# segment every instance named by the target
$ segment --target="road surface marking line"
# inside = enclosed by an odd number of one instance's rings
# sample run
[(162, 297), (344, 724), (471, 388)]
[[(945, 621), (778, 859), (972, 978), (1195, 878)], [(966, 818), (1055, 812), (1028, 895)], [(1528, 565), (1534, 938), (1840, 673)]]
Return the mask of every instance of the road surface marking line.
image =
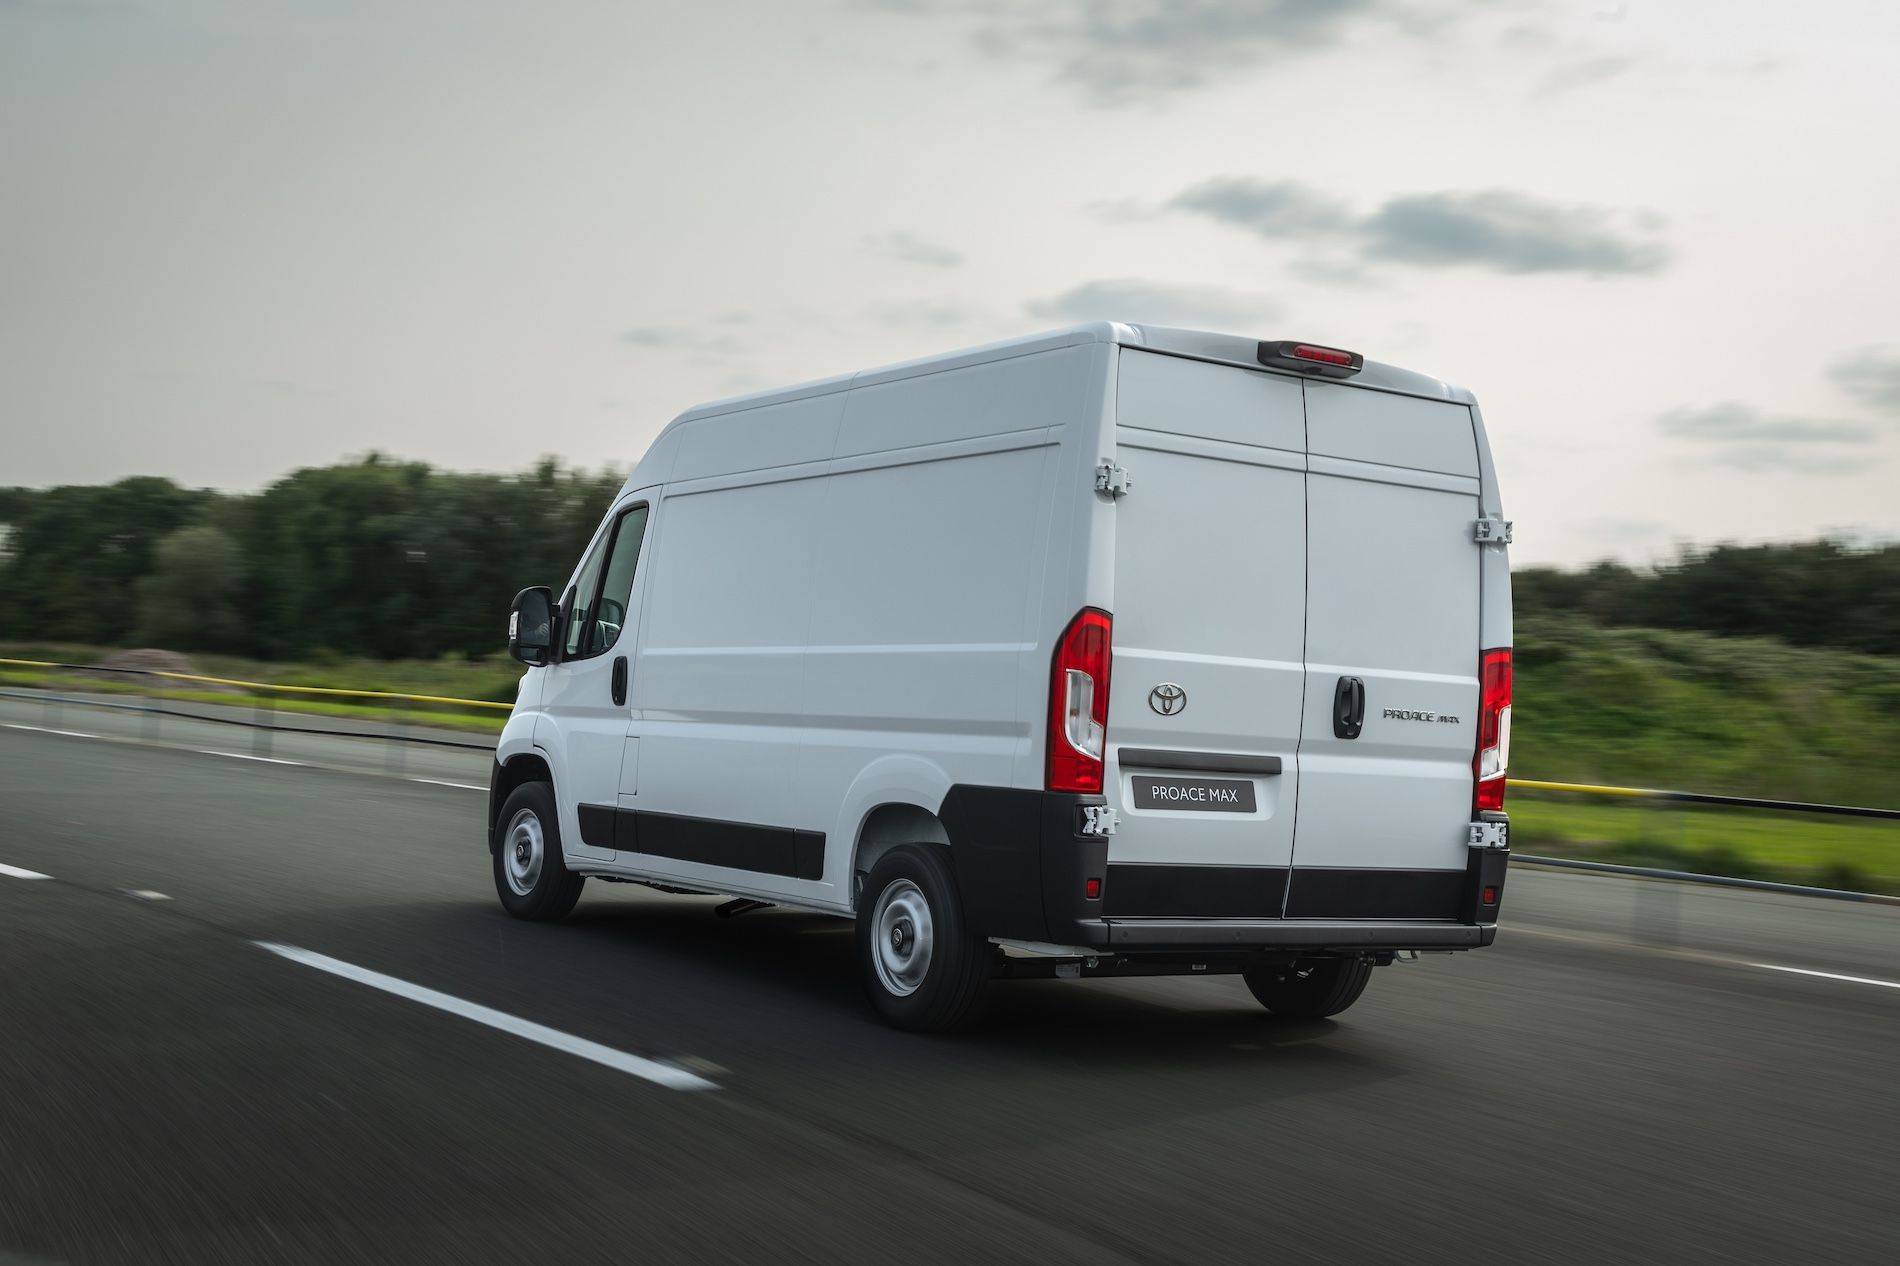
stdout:
[(406, 780), (417, 783), (451, 788), (481, 791), (486, 791), (490, 788), (477, 784), (470, 784), (420, 777), (410, 777)]
[(1751, 966), (1764, 969), (1844, 982), (1900, 989), (1900, 982), (1874, 979), (1766, 963), (1752, 963)]
[(167, 894), (153, 890), (125, 890), (126, 895), (141, 900), (151, 902), (172, 900)]
[(11, 729), (43, 733), (63, 736), (93, 739), (102, 737), (96, 734), (16, 723), (0, 723)]
[(716, 1084), (680, 1067), (634, 1055), (474, 1003), (316, 953), (281, 944), (259, 941), (255, 945), (283, 958), (453, 1014), (672, 1089), (683, 1090), (715, 1090)]
[(1508, 928), (1512, 935), (1522, 935), (1604, 947), (1638, 953), (1670, 957), (1732, 967), (1745, 967), (1900, 989), (1900, 982), (1845, 975), (1759, 962), (1707, 951), (1643, 944), (1636, 942), (1530, 927), (1515, 923)]
[(39, 880), (50, 879), (49, 875), (4, 864), (0, 864), (0, 875), (26, 880)]
[(305, 762), (280, 758), (267, 757), (258, 755), (210, 749), (190, 749), (200, 754), (204, 754), (290, 766), (301, 766)]

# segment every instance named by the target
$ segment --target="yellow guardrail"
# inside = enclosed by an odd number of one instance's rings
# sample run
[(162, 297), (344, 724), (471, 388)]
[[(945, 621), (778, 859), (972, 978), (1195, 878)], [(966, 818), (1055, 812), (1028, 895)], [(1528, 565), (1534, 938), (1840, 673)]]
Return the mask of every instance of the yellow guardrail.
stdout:
[(396, 692), (265, 683), (167, 671), (70, 664), (7, 658), (0, 658), (0, 666), (10, 666), (138, 675), (205, 684), (219, 685), (303, 695), (388, 700), (407, 702), (440, 704), (511, 712), (513, 704), (499, 702)]
[[(1683, 803), (1900, 820), (1900, 809), (1822, 804), (1696, 792), (1511, 778), (1507, 781), (1512, 789), (1625, 798), (1638, 798)], [(433, 704), (511, 712), (513, 704), (499, 702), (397, 692), (277, 684), (163, 671), (0, 658), (0, 666), (139, 675), (191, 682), (301, 695), (382, 700)]]
[(1511, 788), (1626, 797), (1649, 797), (1666, 793), (1645, 789), (1511, 778), (1506, 780)]

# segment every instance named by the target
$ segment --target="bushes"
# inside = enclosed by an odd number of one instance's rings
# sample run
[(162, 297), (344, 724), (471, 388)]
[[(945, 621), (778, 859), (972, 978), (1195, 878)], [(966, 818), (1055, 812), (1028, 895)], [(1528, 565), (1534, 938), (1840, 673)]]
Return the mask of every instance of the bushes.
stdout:
[(1860, 549), (1839, 540), (1753, 546), (1727, 545), (1683, 551), (1676, 560), (1649, 571), (1639, 571), (1605, 561), (1579, 573), (1532, 567), (1513, 576), (1517, 606), (1522, 614), (1574, 614), (1607, 625), (1698, 630), (1732, 636), (1772, 637), (1797, 646), (1834, 647), (1882, 655), (1900, 655), (1900, 545)]
[(1900, 806), (1900, 788), (1891, 772), (1900, 766), (1900, 660), (1786, 646), (1777, 642), (1662, 630), (1604, 628), (1578, 617), (1528, 616), (1518, 621), (1512, 773), (1528, 778), (1682, 788), (1793, 799)]
[(0, 564), (0, 639), (124, 645), (144, 641), (190, 650), (216, 650), (270, 659), (298, 659), (326, 653), (387, 659), (486, 654), (501, 645), (508, 601), (526, 584), (562, 584), (619, 487), (621, 476), (563, 471), (550, 459), (524, 475), (457, 475), (374, 455), (354, 463), (298, 471), (253, 496), (182, 490), (164, 479), (133, 478), (102, 488), (8, 489), (0, 502), (11, 528)]

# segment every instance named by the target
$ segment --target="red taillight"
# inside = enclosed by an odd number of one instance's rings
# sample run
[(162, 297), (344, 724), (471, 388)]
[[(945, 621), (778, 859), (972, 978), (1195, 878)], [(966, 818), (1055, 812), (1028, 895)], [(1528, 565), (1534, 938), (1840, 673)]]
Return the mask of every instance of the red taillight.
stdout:
[(1361, 354), (1342, 349), (1282, 340), (1260, 342), (1257, 346), (1257, 358), (1263, 365), (1331, 378), (1347, 378), (1363, 369), (1364, 359)]
[(1299, 344), (1292, 349), (1291, 354), (1294, 358), (1340, 366), (1351, 366), (1353, 362), (1353, 354), (1345, 351)]
[(1483, 651), (1480, 672), (1481, 691), (1477, 750), (1474, 760), (1476, 787), (1474, 806), (1475, 811), (1497, 811), (1502, 809), (1505, 797), (1510, 739), (1512, 692), (1512, 652), (1510, 648)]
[(1051, 675), (1047, 740), (1046, 782), (1048, 790), (1100, 794), (1103, 788), (1112, 631), (1111, 615), (1097, 609), (1085, 608), (1074, 618), (1057, 644)]
[(1102, 880), (1097, 877), (1091, 877), (1085, 880), (1085, 900), (1100, 900), (1102, 892)]

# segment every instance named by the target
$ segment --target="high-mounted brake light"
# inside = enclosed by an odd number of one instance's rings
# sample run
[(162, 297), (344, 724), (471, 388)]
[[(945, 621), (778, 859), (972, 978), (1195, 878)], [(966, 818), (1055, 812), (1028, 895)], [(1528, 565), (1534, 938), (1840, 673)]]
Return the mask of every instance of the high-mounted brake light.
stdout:
[(1046, 768), (1047, 789), (1054, 791), (1100, 794), (1103, 789), (1112, 633), (1111, 615), (1095, 608), (1084, 608), (1071, 622), (1056, 646), (1051, 673)]
[(1357, 373), (1363, 368), (1364, 358), (1360, 353), (1291, 341), (1263, 341), (1258, 344), (1257, 359), (1264, 365), (1333, 378), (1345, 378)]
[(1485, 650), (1481, 656), (1480, 676), (1481, 694), (1478, 724), (1479, 737), (1474, 762), (1475, 793), (1474, 811), (1502, 811), (1506, 791), (1512, 704), (1512, 652), (1510, 648)]

